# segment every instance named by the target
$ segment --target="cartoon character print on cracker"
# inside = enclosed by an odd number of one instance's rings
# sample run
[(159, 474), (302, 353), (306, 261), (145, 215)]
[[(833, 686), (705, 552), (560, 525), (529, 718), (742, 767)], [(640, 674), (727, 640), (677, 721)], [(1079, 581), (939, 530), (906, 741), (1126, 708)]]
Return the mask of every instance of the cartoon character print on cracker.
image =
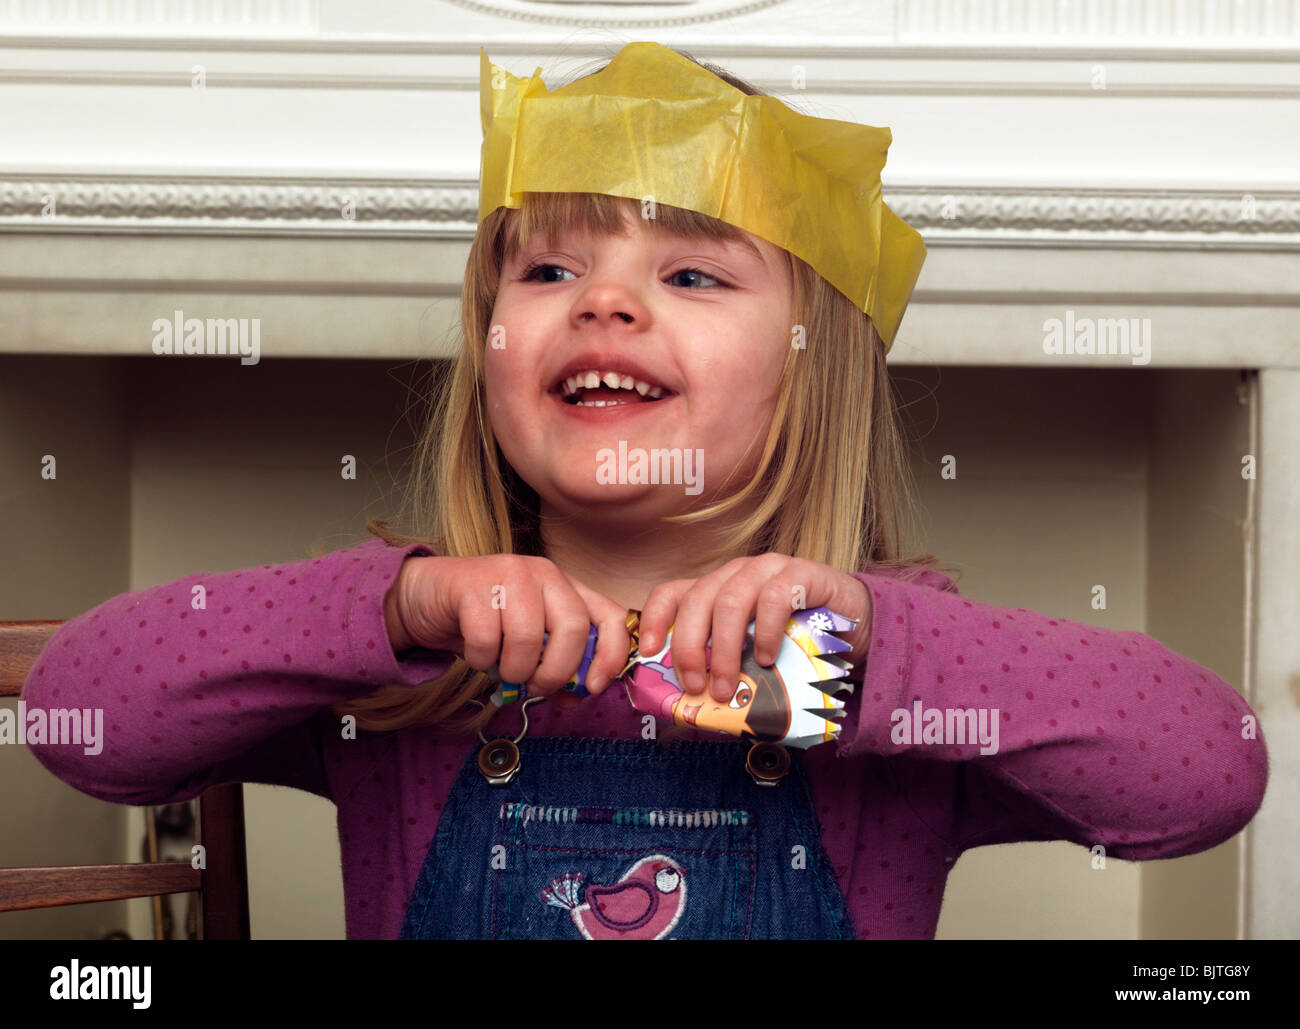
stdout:
[(584, 887), (585, 876), (583, 872), (568, 873), (554, 880), (540, 895), (545, 903), (568, 910), (575, 925), (587, 940), (656, 940), (667, 936), (680, 921), (686, 898), (686, 870), (677, 862), (661, 853), (638, 859), (615, 883), (608, 885), (589, 884)]
[(653, 696), (656, 703), (655, 716), (680, 726), (709, 729), (748, 739), (779, 740), (790, 730), (792, 707), (788, 689), (777, 667), (764, 668), (754, 658), (754, 638), (747, 633), (742, 651), (740, 676), (735, 691), (727, 701), (716, 701), (708, 691), (694, 695), (686, 695), (676, 678), (670, 649), (656, 660), (643, 661), (638, 675), (637, 688), (643, 696)]

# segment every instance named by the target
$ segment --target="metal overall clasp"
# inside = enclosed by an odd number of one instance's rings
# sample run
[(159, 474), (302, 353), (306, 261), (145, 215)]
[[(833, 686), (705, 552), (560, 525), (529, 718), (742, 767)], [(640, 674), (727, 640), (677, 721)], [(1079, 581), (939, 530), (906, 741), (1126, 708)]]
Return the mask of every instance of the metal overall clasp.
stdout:
[(770, 742), (760, 742), (754, 744), (749, 750), (746, 761), (746, 770), (755, 784), (763, 786), (776, 786), (788, 774), (791, 764), (790, 755), (784, 746)]
[[(521, 706), (523, 724), (520, 733), (512, 739), (501, 737), (488, 740), (480, 729), (478, 735), (483, 745), (477, 757), (477, 767), (490, 786), (503, 786), (509, 784), (518, 776), (522, 766), (522, 757), (517, 745), (528, 730), (527, 708), (531, 704), (541, 701), (544, 697), (539, 696), (525, 699)], [(480, 706), (485, 706), (479, 701), (472, 701)]]

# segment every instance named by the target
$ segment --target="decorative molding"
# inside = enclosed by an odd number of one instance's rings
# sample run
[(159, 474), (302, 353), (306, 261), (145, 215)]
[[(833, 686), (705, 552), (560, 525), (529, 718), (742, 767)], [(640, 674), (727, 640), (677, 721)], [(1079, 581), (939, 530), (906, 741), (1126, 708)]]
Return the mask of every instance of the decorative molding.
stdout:
[[(1257, 82), (1207, 81), (1123, 81), (1112, 67), (1110, 80), (1099, 86), (1086, 68), (1059, 78), (993, 80), (979, 77), (867, 79), (836, 76), (831, 93), (836, 99), (853, 96), (954, 97), (1065, 97), (1104, 100), (1143, 98), (1173, 99), (1300, 100), (1300, 83), (1271, 79)], [(479, 80), (472, 76), (363, 73), (260, 71), (234, 71), (204, 66), (204, 89), (360, 91), (478, 92)], [(96, 87), (126, 87), (194, 89), (195, 64), (163, 70), (105, 69), (63, 70), (0, 67), (0, 85), (42, 85), (88, 89)], [(790, 89), (789, 80), (751, 74), (748, 81), (785, 102), (799, 102), (801, 93)], [(572, 72), (557, 77), (569, 78)]]
[(38, 30), (43, 33), (93, 34), (112, 36), (128, 32), (174, 35), (212, 34), (218, 32), (227, 36), (295, 34), (315, 34), (318, 30), (318, 0), (119, 0), (0, 0), (0, 28), (7, 32), (25, 29)]
[[(449, 4), (474, 13), (494, 18), (506, 18), (553, 26), (601, 28), (660, 28), (697, 25), (728, 19), (739, 18), (758, 11), (786, 4), (791, 0), (668, 0), (662, 3), (636, 2), (632, 0), (605, 0), (608, 10), (602, 11), (599, 4), (545, 0), (442, 0)], [(676, 16), (658, 13), (658, 9), (679, 10), (688, 5), (693, 9), (687, 14)], [(654, 10), (655, 16), (644, 16)]]
[(891, 207), (933, 243), (992, 242), (1056, 245), (1075, 243), (1153, 246), (1209, 246), (1242, 249), (1300, 249), (1300, 191), (1180, 190), (1098, 188), (962, 188), (889, 189), (885, 196)]
[(837, 53), (850, 38), (869, 47), (933, 48), (950, 54), (998, 47), (1004, 57), (1025, 50), (1071, 50), (1098, 57), (1098, 50), (1203, 53), (1209, 50), (1243, 53), (1300, 47), (1300, 0), (874, 0), (870, 3), (841, 3), (837, 0), (445, 0), (370, 5), (384, 29), (370, 32), (368, 20), (335, 5), (326, 5), (323, 19), (319, 0), (0, 0), (0, 43), (16, 47), (132, 49), (151, 48), (230, 49), (281, 48), (287, 51), (354, 52), (434, 52), (497, 41), (538, 53), (557, 47), (569, 53), (591, 48), (591, 42), (573, 38), (570, 30), (709, 29), (719, 25), (725, 36), (708, 41), (689, 32), (675, 43), (706, 48), (719, 56), (750, 48), (760, 53)]
[[(444, 237), (469, 239), (477, 223), (477, 183), (384, 180), (169, 177), (0, 175), (0, 231), (198, 234), (211, 233), (280, 236)], [(986, 187), (896, 187), (885, 190), (889, 205), (933, 244), (1080, 245), (1300, 250), (1300, 191), (1255, 191)], [(42, 213), (49, 198), (53, 198), (53, 214)]]
[[(1036, 46), (1101, 40), (1169, 46), (1236, 45), (1300, 41), (1300, 0), (898, 0), (869, 7), (845, 4), (844, 21), (862, 31), (864, 17), (874, 17), (870, 33), (902, 43), (933, 39), (958, 46), (983, 45), (991, 40)], [(318, 0), (0, 0), (0, 38), (25, 32), (49, 37), (113, 39), (123, 37), (227, 38), (312, 37), (332, 27), (322, 24)], [(778, 7), (799, 8), (792, 0), (540, 0), (426, 0), (430, 12), (445, 4), (481, 17), (489, 39), (502, 20), (563, 28), (665, 28), (741, 20), (754, 13)], [(394, 23), (395, 35), (408, 39), (428, 29), (428, 18), (417, 8), (404, 14), (411, 24), (407, 32)], [(832, 38), (842, 28), (833, 9), (816, 10)]]
[[(1107, 101), (1118, 98), (1218, 99), (1300, 99), (1300, 36), (1226, 47), (1167, 42), (1167, 46), (1134, 46), (1107, 39), (1068, 42), (1032, 37), (1010, 47), (1001, 36), (926, 42), (835, 34), (832, 26), (821, 26), (813, 37), (747, 38), (740, 33), (711, 42), (698, 33), (686, 41), (663, 37), (703, 60), (717, 62), (788, 103), (812, 94), (831, 103), (858, 97), (1071, 97)], [(14, 36), (0, 31), (0, 84), (89, 91), (104, 88), (193, 89), (196, 64), (203, 69), (202, 85), (212, 90), (381, 92), (397, 94), (478, 94), (479, 47), (486, 44), (492, 57), (522, 75), (541, 65), (551, 83), (593, 70), (616, 54), (620, 43), (608, 33), (556, 33), (549, 41), (537, 30), (527, 39), (497, 35), (442, 40), (260, 37), (236, 38), (190, 37)], [(105, 102), (97, 95), (86, 104)]]
[[(171, 233), (247, 233), (290, 236), (331, 234), (368, 236), (465, 234), (473, 232), (477, 216), (477, 186), (469, 184), (335, 179), (216, 178), (188, 176), (146, 178), (109, 176), (49, 176), (41, 178), (0, 175), (0, 228), (12, 230)], [(53, 214), (43, 213), (53, 198)]]
[(1295, 0), (900, 0), (898, 8), (899, 39), (904, 40), (919, 36), (927, 38), (958, 37), (966, 41), (990, 37), (1020, 37), (1042, 43), (1054, 38), (1074, 42), (1084, 37), (1183, 44), (1231, 40), (1242, 43), (1265, 40), (1275, 42), (1278, 36), (1300, 39), (1300, 3)]
[[(1040, 61), (1117, 60), (1199, 63), (1210, 61), (1293, 62), (1300, 47), (1300, 34), (1256, 40), (1217, 36), (1193, 43), (1180, 37), (1128, 40), (1112, 37), (982, 36), (852, 37), (826, 30), (822, 35), (747, 38), (740, 34), (718, 39), (663, 38), (665, 45), (684, 48), (702, 60), (718, 62), (752, 58), (824, 58), (834, 60), (871, 59)], [(615, 36), (595, 42), (564, 37), (432, 38), (415, 33), (399, 39), (337, 35), (326, 37), (249, 36), (85, 35), (6, 32), (0, 24), (0, 49), (60, 51), (157, 52), (236, 51), (243, 54), (306, 54), (420, 58), (477, 57), (479, 46), (487, 47), (493, 57), (547, 61), (562, 53), (566, 59), (609, 59), (623, 41)]]

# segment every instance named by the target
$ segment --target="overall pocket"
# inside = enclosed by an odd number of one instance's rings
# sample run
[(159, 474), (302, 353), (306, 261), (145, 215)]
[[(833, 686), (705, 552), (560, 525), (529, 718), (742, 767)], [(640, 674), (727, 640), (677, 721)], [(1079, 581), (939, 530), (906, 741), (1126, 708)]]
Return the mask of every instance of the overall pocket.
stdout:
[(489, 873), (490, 919), (494, 938), (679, 939), (746, 939), (752, 924), (755, 895), (755, 813), (746, 810), (558, 807), (506, 802), (499, 811), (496, 866)]

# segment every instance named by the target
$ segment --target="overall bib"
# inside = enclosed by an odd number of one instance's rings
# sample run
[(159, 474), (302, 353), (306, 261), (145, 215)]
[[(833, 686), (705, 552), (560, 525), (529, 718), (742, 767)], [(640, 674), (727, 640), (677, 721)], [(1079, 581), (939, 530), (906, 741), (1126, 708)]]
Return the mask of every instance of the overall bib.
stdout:
[(734, 742), (678, 741), (669, 746), (634, 739), (543, 737), (521, 741), (522, 769), (505, 787), (488, 785), (471, 752), (454, 783), (408, 904), (399, 939), (853, 939), (855, 929), (820, 841), (820, 829), (798, 753), (791, 752), (790, 772), (775, 786), (759, 786), (744, 772), (745, 747)]

